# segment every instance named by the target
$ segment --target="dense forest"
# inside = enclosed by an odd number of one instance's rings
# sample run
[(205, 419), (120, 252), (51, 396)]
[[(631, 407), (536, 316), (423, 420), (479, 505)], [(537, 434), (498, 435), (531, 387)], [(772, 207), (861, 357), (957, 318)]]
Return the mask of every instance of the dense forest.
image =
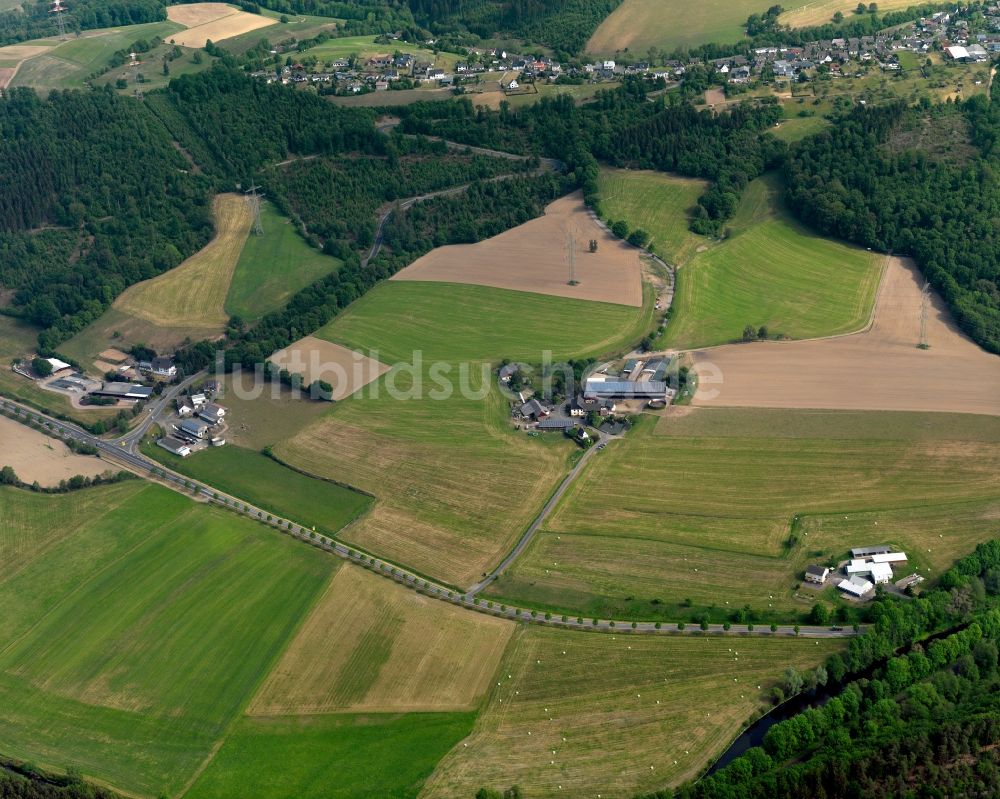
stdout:
[[(993, 86), (993, 104), (978, 96), (961, 105), (908, 107), (902, 104), (878, 108), (858, 107), (836, 122), (832, 130), (809, 138), (793, 151), (785, 170), (790, 208), (809, 224), (822, 232), (877, 249), (914, 257), (926, 277), (945, 298), (963, 330), (986, 349), (1000, 354), (1000, 237), (996, 226), (1000, 213), (1000, 145), (999, 87)], [(970, 142), (953, 141), (956, 150), (971, 152), (969, 158), (939, 157), (908, 146), (900, 131), (916, 127), (934, 130), (954, 130), (947, 117), (961, 114), (967, 120)]]
[(498, 112), (474, 108), (468, 101), (445, 104), (417, 104), (401, 110), (402, 129), (412, 133), (437, 134), (459, 142), (559, 158), (580, 173), (588, 203), (597, 204), (596, 187), (586, 174), (596, 174), (596, 159), (617, 166), (658, 169), (713, 180), (714, 186), (701, 199), (693, 227), (698, 233), (717, 234), (733, 212), (746, 183), (779, 163), (785, 154), (785, 145), (766, 132), (782, 115), (776, 102), (740, 105), (720, 114), (696, 110), (690, 103), (658, 96), (652, 103), (647, 96), (648, 82), (632, 78), (614, 90), (599, 92), (593, 102), (578, 107), (570, 97), (546, 98), (533, 105), (514, 110), (502, 105)]
[[(316, 244), (332, 252), (333, 242), (342, 241), (350, 246), (369, 247), (374, 241), (378, 208), (386, 203), (525, 169), (528, 162), (482, 156), (444, 155), (444, 143), (437, 143), (426, 149), (431, 152), (398, 153), (395, 148), (387, 157), (350, 157), (301, 160), (267, 170), (263, 175), (263, 183), (269, 195), (287, 215), (301, 222)], [(412, 140), (400, 139), (406, 148)]]
[(44, 349), (52, 348), (98, 317), (118, 294), (128, 286), (173, 267), (208, 242), (212, 234), (208, 181), (192, 174), (160, 124), (133, 101), (117, 96), (110, 90), (54, 93), (44, 102), (31, 90), (15, 89), (0, 100), (0, 183), (6, 190), (0, 193), (0, 285), (15, 290), (13, 310), (46, 329), (40, 340)]
[(408, 209), (393, 213), (385, 227), (384, 238), (386, 247), (375, 262), (388, 263), (393, 273), (435, 248), (450, 244), (470, 244), (492, 237), (541, 215), (546, 205), (571, 190), (575, 186), (569, 178), (553, 173), (540, 175), (479, 182), (459, 194), (439, 196), (414, 205)]
[[(984, 543), (942, 576), (938, 588), (911, 602), (883, 596), (876, 603), (876, 621), (871, 631), (851, 641), (847, 656), (832, 655), (821, 669), (820, 683), (877, 665), (873, 674), (849, 683), (827, 703), (774, 725), (766, 734), (763, 747), (752, 749), (716, 774), (676, 790), (657, 792), (646, 799), (795, 799), (805, 796), (910, 797), (993, 796), (1000, 781), (1000, 672), (997, 661), (1000, 624), (1000, 540)], [(951, 633), (928, 641), (927, 635), (950, 629)], [(794, 682), (800, 689), (804, 682), (800, 675)]]
[[(165, 3), (160, 0), (64, 0), (64, 23), (67, 31), (77, 33), (81, 31), (108, 27), (161, 21), (166, 19)], [(56, 19), (50, 11), (50, 0), (29, 0), (20, 7), (0, 13), (0, 46), (56, 35), (58, 31)]]
[(458, 30), (466, 30), (482, 38), (491, 38), (497, 35), (513, 37), (552, 48), (563, 58), (580, 53), (596, 28), (623, 0), (407, 0), (417, 22), (436, 33)]
[(202, 165), (220, 180), (249, 182), (260, 168), (295, 155), (334, 154), (356, 151), (382, 155), (387, 142), (374, 128), (374, 113), (369, 109), (351, 109), (337, 106), (311, 93), (291, 91), (281, 85), (249, 80), (236, 70), (217, 65), (213, 69), (195, 75), (185, 75), (171, 81), (162, 102), (153, 106), (154, 110), (168, 106), (163, 122), (183, 145), (193, 141), (193, 148), (210, 160)]

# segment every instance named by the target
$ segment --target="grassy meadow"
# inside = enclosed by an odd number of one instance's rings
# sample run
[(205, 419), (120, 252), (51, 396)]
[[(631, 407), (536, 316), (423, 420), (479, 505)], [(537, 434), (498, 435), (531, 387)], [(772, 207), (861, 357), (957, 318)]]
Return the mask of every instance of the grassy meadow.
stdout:
[(20, 758), (57, 771), (72, 767), (86, 776), (135, 795), (176, 795), (209, 755), (252, 696), (328, 580), (332, 565), (328, 557), (238, 516), (200, 505), (156, 485), (133, 482), (44, 498), (44, 509), (30, 493), (8, 488), (1, 490), (0, 549), (23, 548), (25, 540), (46, 540), (46, 548), (0, 574), (0, 749), (7, 757)]
[(786, 618), (808, 610), (813, 599), (796, 595), (803, 567), (813, 561), (835, 564), (853, 546), (887, 542), (901, 547), (912, 556), (908, 568), (941, 569), (995, 532), (1000, 503), (1000, 449), (996, 447), (997, 423), (994, 418), (944, 415), (931, 429), (915, 422), (931, 414), (849, 414), (834, 422), (835, 411), (805, 422), (806, 412), (710, 411), (707, 417), (700, 409), (683, 418), (645, 419), (624, 442), (613, 443), (593, 461), (567, 492), (528, 551), (491, 590), (489, 594), (590, 615), (683, 618), (706, 612), (722, 621), (728, 611), (750, 604), (761, 618)]
[(217, 754), (187, 793), (184, 799), (229, 799), (244, 786), (252, 786), (255, 799), (370, 799), (414, 799), (439, 760), (471, 731), (476, 713), (452, 713), (332, 715), (240, 718)]
[(681, 0), (626, 0), (597, 28), (587, 45), (587, 52), (596, 55), (613, 55), (624, 50), (635, 58), (644, 58), (651, 46), (669, 52), (679, 47), (692, 47), (707, 43), (730, 44), (740, 41), (744, 36), (744, 25), (751, 14), (765, 12), (768, 5), (760, 0), (702, 0), (692, 3)]
[(496, 671), (515, 626), (512, 622), (465, 610), (421, 595), (356, 566), (341, 568), (247, 711), (253, 717), (323, 714), (337, 712), (416, 712), (469, 711), (477, 709)]
[[(424, 360), (412, 369), (397, 367), (356, 397), (336, 404), (331, 412), (274, 450), (285, 461), (312, 473), (360, 488), (378, 497), (370, 513), (342, 533), (343, 539), (455, 585), (469, 585), (507, 552), (565, 474), (573, 447), (558, 434), (532, 439), (512, 429), (508, 401), (495, 386), (489, 364), (506, 357), (540, 363), (544, 350), (552, 350), (556, 359), (627, 349), (645, 332), (651, 320), (651, 303), (642, 309), (483, 287), (442, 283), (386, 282), (375, 287), (316, 335), (363, 352), (377, 352), (382, 363), (407, 363), (418, 350)], [(437, 373), (453, 383), (453, 393), (441, 392), (432, 367), (439, 361), (451, 370)], [(460, 389), (463, 383), (471, 390), (466, 397)]]
[(709, 184), (705, 181), (650, 171), (635, 171), (606, 168), (600, 172), (599, 183), (600, 200), (603, 214), (609, 220), (625, 220), (631, 229), (642, 228), (651, 235), (651, 242), (657, 253), (674, 265), (684, 264), (693, 256), (700, 245), (708, 244), (708, 240), (689, 232), (690, 210), (697, 204), (697, 200), (707, 189)]
[(115, 300), (114, 307), (125, 314), (146, 320), (158, 326), (182, 327), (189, 330), (193, 338), (202, 338), (222, 332), (228, 318), (224, 306), (241, 254), (252, 224), (252, 215), (245, 197), (235, 194), (219, 194), (212, 203), (216, 235), (206, 246), (178, 266), (158, 276), (131, 286)]
[(301, 525), (332, 535), (363, 514), (371, 502), (370, 497), (337, 484), (307, 476), (287, 467), (260, 453), (234, 446), (212, 447), (183, 459), (150, 442), (144, 442), (142, 449), (145, 454), (176, 471), (207, 483), (221, 491), (253, 504), (262, 509), (288, 518)]
[(748, 718), (766, 703), (763, 699), (784, 668), (810, 669), (844, 645), (837, 641), (680, 637), (656, 638), (630, 635), (590, 634), (531, 627), (520, 629), (469, 739), (444, 757), (420, 796), (429, 799), (472, 797), (480, 786), (503, 790), (518, 783), (528, 799), (556, 796), (591, 797), (600, 792), (607, 796), (626, 797), (692, 778), (725, 748)]
[(314, 335), (362, 352), (377, 351), (382, 363), (410, 362), (416, 350), (422, 352), (424, 362), (498, 362), (504, 358), (540, 363), (543, 351), (551, 351), (555, 359), (594, 356), (631, 349), (652, 326), (652, 303), (647, 301), (642, 308), (572, 299), (479, 286), (420, 281), (388, 281), (378, 285)]
[[(82, 88), (89, 76), (107, 66), (115, 52), (125, 49), (138, 40), (159, 37), (168, 40), (171, 33), (183, 30), (182, 26), (169, 21), (150, 23), (89, 31), (62, 43), (56, 38), (33, 41), (24, 44), (52, 45), (51, 49), (25, 61), (12, 82), (12, 86), (27, 86), (42, 90)], [(168, 49), (164, 46), (142, 56), (147, 65), (139, 71), (151, 78), (162, 71), (161, 56), (156, 59), (157, 51)], [(104, 82), (114, 81), (125, 69), (112, 70), (102, 77)], [(206, 58), (203, 67), (210, 65), (211, 59)], [(151, 83), (144, 88), (154, 88)]]
[[(395, 399), (384, 390), (394, 374), (390, 372), (376, 384), (381, 396), (356, 397), (337, 403), (332, 411), (294, 437), (273, 447), (282, 460), (311, 473), (355, 486), (377, 496), (371, 511), (340, 534), (341, 539), (455, 585), (469, 585), (509, 550), (565, 474), (573, 445), (558, 434), (535, 439), (512, 429), (507, 401), (492, 384), (492, 378), (472, 368), (469, 378), (470, 389), (485, 389), (483, 399), (461, 397)], [(414, 385), (404, 378), (395, 383), (404, 390)]]
[(350, 36), (332, 39), (304, 51), (306, 55), (316, 57), (320, 63), (327, 63), (340, 58), (356, 57), (363, 63), (377, 55), (390, 55), (396, 52), (413, 54), (420, 61), (432, 62), (436, 66), (451, 70), (461, 57), (453, 53), (441, 52), (436, 54), (431, 50), (401, 41), (395, 41), (390, 44), (379, 44), (375, 42), (375, 36)]
[(881, 257), (864, 250), (818, 236), (791, 219), (780, 203), (780, 187), (774, 175), (751, 182), (729, 227), (730, 235), (723, 243), (697, 255), (678, 272), (674, 313), (665, 335), (666, 346), (678, 348), (698, 348), (739, 340), (746, 325), (766, 326), (771, 337), (806, 338), (849, 332), (862, 328), (869, 319), (881, 273)]
[(283, 307), (290, 297), (298, 291), (339, 268), (343, 262), (309, 246), (295, 229), (294, 225), (268, 202), (261, 204), (261, 220), (263, 235), (248, 235), (232, 274), (224, 304), (225, 314), (241, 316), (246, 321), (257, 320), (267, 313)]
[[(291, 389), (278, 383), (266, 382), (259, 397), (251, 398), (256, 388), (252, 375), (241, 376), (230, 375), (225, 378), (225, 395), (221, 400), (234, 422), (226, 433), (227, 442), (242, 448), (257, 451), (294, 436), (312, 422), (330, 410), (329, 404), (296, 397)], [(238, 396), (245, 391), (244, 397)]]

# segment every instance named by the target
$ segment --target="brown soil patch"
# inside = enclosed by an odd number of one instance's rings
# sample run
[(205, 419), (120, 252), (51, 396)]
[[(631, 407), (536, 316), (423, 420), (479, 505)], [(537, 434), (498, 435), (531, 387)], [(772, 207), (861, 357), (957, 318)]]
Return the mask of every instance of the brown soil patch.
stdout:
[(250, 715), (279, 715), (339, 712), (415, 712), (472, 710), (484, 694), (513, 631), (515, 624), (432, 600), (357, 567), (342, 567), (249, 708)]
[(94, 477), (112, 469), (108, 464), (95, 457), (74, 454), (64, 443), (0, 415), (0, 466), (11, 466), (22, 481), (29, 483), (36, 481), (43, 486), (55, 486), (62, 480), (78, 475)]
[(197, 27), (236, 13), (236, 9), (224, 3), (199, 3), (168, 6), (167, 15), (170, 20), (189, 28)]
[(94, 366), (100, 374), (104, 374), (110, 371), (117, 371), (117, 366), (108, 362), (99, 360), (94, 362)]
[[(642, 293), (640, 251), (613, 236), (598, 224), (584, 205), (581, 193), (575, 193), (547, 205), (544, 216), (526, 223), (485, 241), (470, 245), (455, 245), (438, 248), (395, 275), (392, 279), (461, 283), (641, 307)], [(574, 238), (575, 275), (578, 285), (568, 285), (569, 270), (567, 240), (570, 233)], [(594, 254), (588, 251), (590, 239), (598, 240), (598, 250)]]
[(694, 399), (696, 405), (724, 407), (810, 408), (867, 410), (940, 411), (1000, 415), (1000, 358), (982, 350), (956, 328), (943, 302), (935, 294), (928, 320), (929, 350), (919, 350), (922, 275), (909, 259), (890, 258), (878, 297), (872, 326), (864, 332), (835, 338), (793, 342), (766, 342), (743, 345), (728, 345), (692, 353), (700, 376), (699, 390)]
[(53, 45), (11, 45), (4, 47), (0, 47), (0, 60), (7, 61), (21, 61), (46, 52), (51, 49)]
[(325, 380), (333, 386), (333, 398), (339, 401), (356, 392), (388, 371), (390, 367), (352, 350), (312, 336), (306, 336), (288, 347), (274, 353), (268, 360), (293, 373), (302, 374), (308, 384), (316, 380)]
[(186, 5), (171, 6), (166, 10), (170, 20), (186, 26), (187, 30), (170, 35), (169, 40), (181, 46), (196, 48), (203, 48), (207, 41), (219, 42), (244, 33), (275, 24), (278, 21), (261, 16), (241, 11), (222, 3), (198, 3)]
[(124, 352), (116, 348), (108, 348), (98, 354), (99, 358), (107, 362), (118, 364), (128, 360), (129, 356)]

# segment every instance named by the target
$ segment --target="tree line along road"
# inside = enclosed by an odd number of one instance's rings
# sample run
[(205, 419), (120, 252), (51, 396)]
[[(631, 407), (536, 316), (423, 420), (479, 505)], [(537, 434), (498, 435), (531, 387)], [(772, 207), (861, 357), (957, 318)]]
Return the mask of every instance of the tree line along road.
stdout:
[[(712, 635), (821, 638), (853, 637), (865, 631), (852, 629), (832, 629), (828, 627), (781, 625), (775, 629), (733, 624), (728, 631), (723, 625), (691, 626), (675, 623), (602, 619), (562, 616), (500, 604), (477, 597), (473, 590), (466, 591), (429, 579), (406, 568), (280, 517), (202, 482), (191, 479), (147, 458), (135, 448), (140, 437), (135, 429), (117, 439), (101, 439), (70, 422), (61, 421), (0, 395), (0, 410), (26, 425), (37, 425), (43, 433), (62, 439), (72, 439), (95, 447), (103, 459), (126, 467), (144, 478), (159, 481), (171, 489), (233, 511), (363, 567), (427, 596), (475, 611), (518, 621), (573, 630), (668, 635)], [(200, 376), (193, 375), (164, 395), (139, 426), (144, 433), (173, 396)], [(495, 576), (513, 561), (527, 543), (533, 530), (529, 529), (519, 544), (490, 575)], [(544, 517), (544, 510), (533, 527)]]

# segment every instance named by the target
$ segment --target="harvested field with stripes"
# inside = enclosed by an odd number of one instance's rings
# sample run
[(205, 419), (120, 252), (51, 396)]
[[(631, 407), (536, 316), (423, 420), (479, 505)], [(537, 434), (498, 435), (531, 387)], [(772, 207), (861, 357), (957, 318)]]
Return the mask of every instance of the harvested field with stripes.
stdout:
[(810, 669), (843, 647), (843, 642), (790, 639), (755, 639), (692, 637), (653, 638), (623, 634), (586, 634), (532, 627), (519, 631), (471, 735), (442, 760), (420, 795), (421, 799), (448, 799), (473, 796), (480, 786), (503, 790), (517, 783), (528, 799), (556, 796), (593, 797), (599, 791), (604, 797), (628, 797), (691, 778), (722, 751), (752, 713), (764, 705), (766, 695), (784, 668)]
[(432, 712), (476, 709), (498, 666), (515, 623), (446, 605), (390, 582), (359, 567), (342, 566), (325, 593), (247, 711), (251, 716), (309, 714), (340, 712)]
[(200, 251), (177, 267), (153, 279), (136, 284), (125, 291), (113, 304), (116, 309), (159, 326), (190, 328), (193, 339), (222, 332), (228, 317), (224, 308), (231, 280), (252, 223), (252, 216), (246, 199), (236, 194), (223, 194), (216, 197), (214, 204), (216, 237)]

